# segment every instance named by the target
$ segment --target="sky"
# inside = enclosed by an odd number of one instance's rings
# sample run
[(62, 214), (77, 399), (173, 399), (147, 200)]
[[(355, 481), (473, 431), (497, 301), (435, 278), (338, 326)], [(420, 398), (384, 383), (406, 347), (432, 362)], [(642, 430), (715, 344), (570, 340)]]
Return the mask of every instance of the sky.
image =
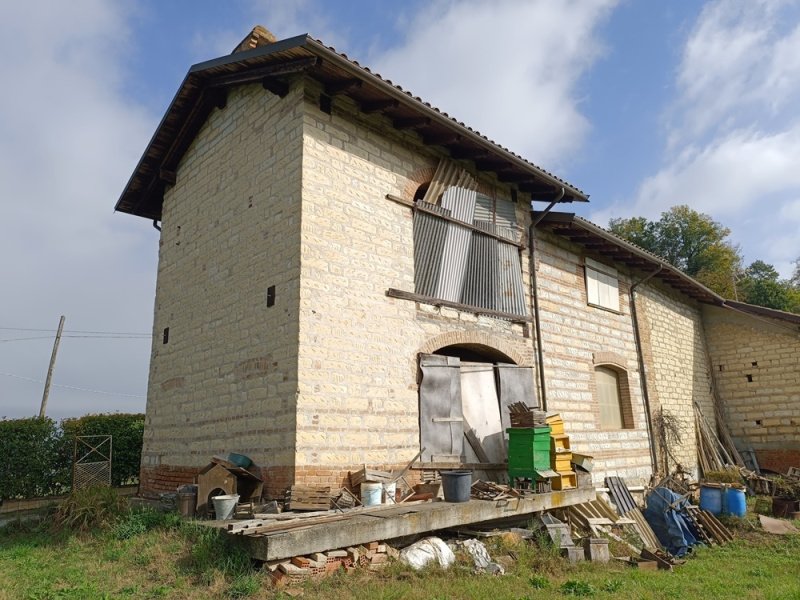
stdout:
[(0, 419), (37, 415), (59, 315), (67, 317), (46, 412), (55, 419), (89, 413), (144, 411), (157, 266), (158, 233), (148, 221), (112, 209), (187, 70), (193, 64), (229, 53), (256, 23), (283, 38), (309, 33), (491, 138), (590, 194), (590, 204), (564, 207), (605, 226), (611, 217), (644, 216), (653, 219), (673, 205), (687, 204), (729, 227), (747, 262), (764, 259), (787, 277), (800, 253), (800, 113), (800, 1), (735, 0), (556, 0), (379, 0), (346, 2), (334, 0), (138, 0), (32, 0), (0, 4), (0, 76), (5, 83), (0, 105)]

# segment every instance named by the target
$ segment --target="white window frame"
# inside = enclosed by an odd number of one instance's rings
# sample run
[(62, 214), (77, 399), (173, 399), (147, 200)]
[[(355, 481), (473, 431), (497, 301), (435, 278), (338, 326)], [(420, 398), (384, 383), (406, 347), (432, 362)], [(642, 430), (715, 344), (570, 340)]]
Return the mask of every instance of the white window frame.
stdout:
[(587, 257), (584, 260), (587, 304), (620, 313), (619, 288), (618, 272), (614, 268)]

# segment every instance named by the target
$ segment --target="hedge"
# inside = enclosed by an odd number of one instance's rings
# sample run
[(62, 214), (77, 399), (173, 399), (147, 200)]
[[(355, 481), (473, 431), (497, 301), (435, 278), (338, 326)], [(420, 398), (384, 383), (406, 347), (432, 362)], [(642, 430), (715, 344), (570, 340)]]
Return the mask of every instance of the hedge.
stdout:
[(0, 419), (0, 498), (28, 498), (67, 493), (71, 485), (73, 452), (75, 437), (79, 435), (112, 435), (113, 450), (111, 479), (113, 485), (135, 483), (138, 479), (144, 420), (144, 414), (109, 414), (87, 415), (83, 417), (66, 419), (58, 423), (48, 418)]

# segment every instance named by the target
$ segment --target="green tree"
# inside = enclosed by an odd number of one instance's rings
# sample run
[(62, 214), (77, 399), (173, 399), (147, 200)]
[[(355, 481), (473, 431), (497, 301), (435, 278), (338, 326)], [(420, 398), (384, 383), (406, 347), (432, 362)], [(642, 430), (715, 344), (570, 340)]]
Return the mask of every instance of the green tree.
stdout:
[(781, 310), (787, 310), (789, 303), (789, 284), (780, 280), (779, 274), (773, 265), (768, 264), (760, 260), (756, 260), (744, 270), (743, 276), (740, 282), (741, 299), (748, 303)]
[(731, 231), (707, 215), (696, 211), (685, 205), (673, 207), (662, 213), (659, 221), (650, 221), (642, 217), (610, 219), (609, 229), (617, 235), (663, 258), (668, 262), (699, 281), (722, 296), (732, 298), (736, 296), (734, 278), (740, 271), (742, 262), (739, 249), (726, 239)]

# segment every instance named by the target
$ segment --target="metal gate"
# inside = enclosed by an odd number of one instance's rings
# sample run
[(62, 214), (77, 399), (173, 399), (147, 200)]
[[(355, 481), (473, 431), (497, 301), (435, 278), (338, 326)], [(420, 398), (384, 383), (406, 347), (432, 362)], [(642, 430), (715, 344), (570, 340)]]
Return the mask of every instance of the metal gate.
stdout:
[(111, 485), (112, 439), (112, 435), (88, 435), (76, 437), (74, 448), (73, 465), (73, 482), (72, 489), (76, 490), (97, 485)]

